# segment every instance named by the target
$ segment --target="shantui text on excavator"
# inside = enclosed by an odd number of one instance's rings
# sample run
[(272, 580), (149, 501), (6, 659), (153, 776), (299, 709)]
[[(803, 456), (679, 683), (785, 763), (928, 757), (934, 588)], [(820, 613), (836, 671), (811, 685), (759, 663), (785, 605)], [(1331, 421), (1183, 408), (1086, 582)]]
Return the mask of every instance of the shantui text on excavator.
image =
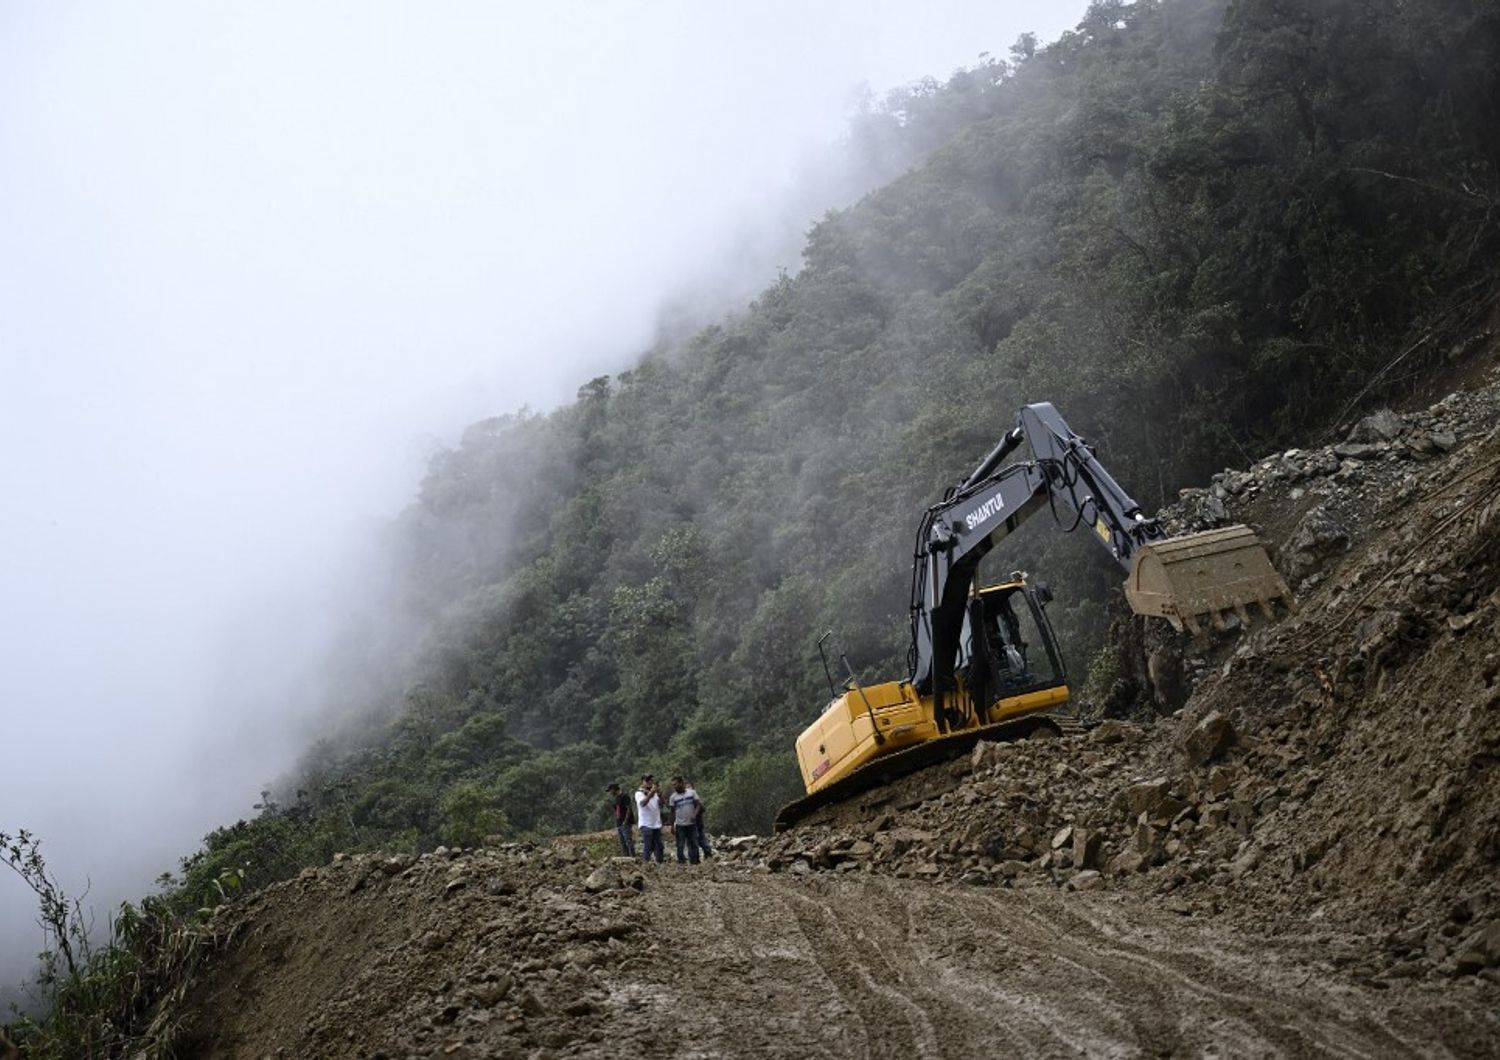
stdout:
[[(910, 675), (907, 679), (863, 686), (844, 660), (846, 680), (840, 692), (829, 673), (832, 701), (797, 740), (796, 751), (807, 795), (778, 813), (776, 830), (787, 828), (815, 810), (967, 751), (980, 740), (1009, 741), (1058, 727), (1046, 714), (1069, 702), (1064, 663), (1044, 610), (1051, 593), (1018, 571), (1003, 583), (976, 587), (978, 562), (1031, 515), (1047, 507), (1064, 529), (1087, 528), (1126, 571), (1125, 595), (1134, 614), (1164, 617), (1179, 631), (1199, 632), (1205, 620), (1222, 629), (1230, 612), (1246, 623), (1253, 604), (1272, 617), (1277, 600), (1292, 607), (1290, 593), (1255, 534), (1242, 524), (1172, 538), (1126, 493), (1050, 403), (1036, 403), (1021, 409), (1017, 424), (976, 468), (924, 513), (919, 525), (912, 564)], [(1032, 459), (1004, 463), (1025, 442)]]

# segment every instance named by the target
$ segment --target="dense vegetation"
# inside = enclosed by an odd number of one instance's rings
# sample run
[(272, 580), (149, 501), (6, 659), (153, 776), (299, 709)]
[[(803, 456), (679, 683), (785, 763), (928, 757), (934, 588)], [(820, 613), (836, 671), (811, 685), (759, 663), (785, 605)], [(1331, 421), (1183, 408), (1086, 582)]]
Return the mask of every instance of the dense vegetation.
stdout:
[[(254, 819), (214, 832), (174, 886), (177, 909), (213, 904), (227, 870), (259, 884), (340, 850), (603, 828), (603, 783), (651, 768), (698, 777), (715, 829), (762, 829), (775, 803), (797, 788), (790, 740), (827, 697), (813, 642), (832, 627), (865, 677), (905, 674), (907, 576), (917, 515), (992, 445), (1022, 402), (1052, 399), (1148, 508), (1226, 464), (1327, 427), (1360, 401), (1393, 394), (1446, 357), (1494, 306), (1500, 166), (1500, 14), (1481, 0), (1104, 0), (1053, 45), (1022, 38), (1009, 57), (899, 92), (855, 123), (856, 141), (920, 159), (906, 174), (811, 228), (801, 270), (780, 277), (744, 311), (581, 387), (575, 403), (547, 414), (515, 413), (471, 426), (456, 449), (439, 454), (390, 540), (402, 587), (392, 608), (415, 634), (402, 653), (363, 630), (339, 738), (313, 749), (295, 781)], [(995, 563), (1047, 572), (1074, 672), (1086, 669), (1119, 575), (1090, 545), (1033, 527)]]

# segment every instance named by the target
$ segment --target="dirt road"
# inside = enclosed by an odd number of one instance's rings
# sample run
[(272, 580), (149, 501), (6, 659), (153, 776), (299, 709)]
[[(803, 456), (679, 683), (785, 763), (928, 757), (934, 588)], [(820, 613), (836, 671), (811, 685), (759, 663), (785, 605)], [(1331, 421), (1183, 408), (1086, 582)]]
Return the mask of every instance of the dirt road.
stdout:
[(1454, 982), (1357, 981), (1308, 938), (1251, 939), (1220, 918), (1183, 917), (1136, 893), (1060, 891), (1049, 886), (982, 888), (865, 873), (783, 874), (729, 864), (638, 869), (556, 849), (516, 848), (421, 859), (348, 859), (268, 889), (218, 920), (224, 943), (173, 1020), (180, 1028), (179, 1054), (205, 1057), (774, 1056), (928, 1057), (933, 1056), (1486, 1056), (1500, 1043), (1496, 983), (1473, 977)]
[(1329, 1056), (1484, 1055), (1500, 1041), (1500, 1025), (1490, 1008), (1494, 988), (1381, 990), (1339, 981), (1314, 948), (1280, 939), (1274, 947), (1144, 906), (1135, 897), (1032, 891), (983, 891), (883, 878), (790, 878), (722, 873), (710, 881), (669, 880), (652, 906), (651, 931), (662, 960), (636, 969), (610, 993), (636, 1010), (610, 1031), (681, 1055), (856, 1056)]

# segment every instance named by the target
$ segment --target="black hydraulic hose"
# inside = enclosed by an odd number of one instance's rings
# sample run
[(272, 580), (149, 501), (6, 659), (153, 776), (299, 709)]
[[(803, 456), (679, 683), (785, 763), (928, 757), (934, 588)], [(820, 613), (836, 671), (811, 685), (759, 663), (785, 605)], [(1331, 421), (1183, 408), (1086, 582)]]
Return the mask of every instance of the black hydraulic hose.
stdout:
[[(932, 523), (940, 506), (928, 507), (920, 521), (913, 552), (909, 607), (910, 619), (910, 641), (908, 651), (908, 672), (914, 679), (918, 662), (920, 628), (922, 617), (926, 611), (923, 605), (928, 574), (923, 543), (929, 535)], [(929, 641), (932, 634), (929, 628)]]
[[(1084, 503), (1079, 500), (1075, 486), (1081, 477), (1082, 469), (1075, 454), (1068, 452), (1061, 461), (1053, 459), (1037, 462), (1045, 467), (1056, 467), (1060, 485), (1067, 488), (1070, 501), (1075, 509), (1075, 516), (1071, 525), (1065, 526), (1055, 507), (1055, 489), (1048, 488), (1048, 504), (1055, 523), (1066, 533), (1073, 533), (1084, 521)], [(1068, 473), (1068, 467), (1070, 463), (1074, 465), (1074, 475), (1070, 477)]]

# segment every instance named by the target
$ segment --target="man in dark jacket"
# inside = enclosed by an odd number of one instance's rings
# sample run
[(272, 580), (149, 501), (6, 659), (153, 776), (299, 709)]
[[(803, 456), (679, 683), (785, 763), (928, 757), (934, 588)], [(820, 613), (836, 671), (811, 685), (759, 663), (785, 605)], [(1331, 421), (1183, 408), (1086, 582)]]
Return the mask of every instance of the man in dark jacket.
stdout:
[(618, 836), (624, 855), (632, 858), (636, 857), (636, 852), (633, 833), (632, 812), (629, 798), (624, 795), (617, 783), (611, 782), (606, 789), (611, 798), (611, 806)]
[(713, 857), (713, 851), (711, 847), (706, 822), (706, 806), (698, 795), (690, 779), (687, 783), (687, 790), (698, 803), (698, 811), (695, 823), (695, 834), (696, 842), (705, 860)]

